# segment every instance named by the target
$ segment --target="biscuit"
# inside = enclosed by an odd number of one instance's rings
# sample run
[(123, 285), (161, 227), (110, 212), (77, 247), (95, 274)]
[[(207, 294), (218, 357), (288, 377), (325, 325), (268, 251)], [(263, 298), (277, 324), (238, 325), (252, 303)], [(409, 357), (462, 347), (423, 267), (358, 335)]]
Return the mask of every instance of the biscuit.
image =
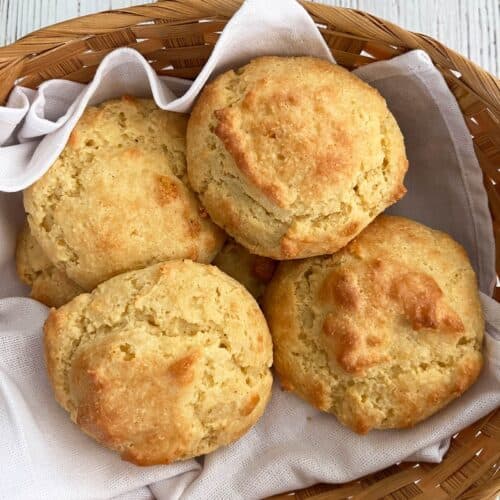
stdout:
[(40, 247), (30, 232), (29, 226), (26, 222), (18, 237), (16, 252), (16, 266), (18, 275), (21, 280), (32, 288), (31, 293), (32, 298), (41, 302), (50, 307), (59, 307), (72, 299), (79, 294), (85, 292), (82, 288), (68, 278), (64, 272), (56, 268), (45, 255)]
[(61, 308), (52, 310), (44, 327), (44, 346), (49, 375), (57, 400), (84, 432), (108, 447), (119, 452), (124, 459), (140, 465), (167, 463), (208, 453), (239, 438), (256, 422), (263, 412), (271, 393), (272, 342), (266, 322), (257, 304), (244, 287), (215, 267), (186, 260), (167, 262), (117, 276), (101, 284), (90, 294), (82, 294)]
[(277, 262), (265, 257), (258, 256), (251, 254), (243, 247), (233, 240), (228, 240), (214, 260), (213, 264), (220, 268), (224, 272), (245, 286), (245, 287), (256, 299), (260, 299), (264, 292), (267, 285), (270, 281), (277, 265)]
[(47, 257), (72, 280), (89, 291), (99, 283), (119, 273), (170, 259), (187, 258), (202, 262), (210, 262), (223, 245), (224, 233), (212, 223), (187, 184), (185, 156), (185, 134), (187, 115), (159, 110), (152, 100), (129, 98), (106, 102), (96, 107), (87, 108), (74, 130), (63, 152), (42, 178), (24, 192), (24, 202), (31, 230)]
[(463, 248), (446, 234), (401, 217), (380, 216), (346, 247), (334, 255), (311, 258), (302, 261), (281, 263), (264, 297), (264, 308), (274, 342), (275, 366), (284, 387), (295, 392), (321, 410), (335, 414), (342, 423), (360, 434), (374, 429), (402, 428), (411, 426), (428, 417), (459, 396), (476, 380), (482, 365), (481, 347), (484, 327), (475, 274)]
[(376, 90), (342, 67), (312, 57), (262, 57), (235, 71), (228, 71), (206, 86), (197, 101), (189, 120), (187, 134), (187, 159), (189, 180), (212, 219), (252, 253), (280, 260), (303, 258), (337, 251), (351, 240), (381, 212), (406, 194), (403, 181), (408, 166), (402, 135), (382, 96)]

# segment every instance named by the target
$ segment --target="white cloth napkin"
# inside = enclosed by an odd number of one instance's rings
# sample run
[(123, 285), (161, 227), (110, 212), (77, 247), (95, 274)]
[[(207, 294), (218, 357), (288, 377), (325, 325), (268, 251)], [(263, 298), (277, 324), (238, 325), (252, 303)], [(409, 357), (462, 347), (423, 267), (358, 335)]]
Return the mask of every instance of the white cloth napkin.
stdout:
[[(248, 0), (227, 25), (203, 71), (194, 83), (156, 76), (141, 55), (131, 49), (119, 49), (107, 56), (100, 66), (93, 82), (87, 86), (60, 80), (43, 83), (37, 92), (22, 88), (12, 91), (7, 107), (0, 107), (0, 192), (0, 235), (0, 471), (0, 499), (151, 499), (217, 499), (258, 498), (323, 482), (345, 482), (406, 459), (439, 462), (448, 448), (448, 437), (500, 405), (500, 336), (500, 306), (492, 300), (482, 295), (489, 333), (485, 344), (487, 362), (477, 383), (464, 396), (428, 420), (409, 430), (372, 432), (367, 436), (358, 436), (340, 425), (333, 416), (320, 413), (293, 395), (282, 391), (276, 381), (271, 402), (259, 424), (240, 440), (203, 458), (172, 465), (140, 468), (124, 462), (80, 432), (54, 400), (46, 377), (41, 346), (42, 326), (48, 309), (27, 297), (27, 288), (16, 279), (14, 260), (15, 237), (24, 218), (20, 190), (41, 177), (64, 146), (70, 132), (86, 105), (124, 94), (153, 97), (161, 108), (187, 112), (207, 79), (230, 67), (236, 67), (259, 55), (313, 55), (333, 60), (322, 38), (308, 14), (295, 1)], [(409, 193), (391, 210), (446, 231), (464, 245), (478, 274), (481, 290), (489, 295), (495, 279), (494, 246), (490, 218), (480, 170), (460, 110), (441, 76), (424, 52), (416, 51), (385, 62), (376, 62), (356, 71), (359, 76), (381, 90), (404, 132), (410, 166), (406, 181)]]

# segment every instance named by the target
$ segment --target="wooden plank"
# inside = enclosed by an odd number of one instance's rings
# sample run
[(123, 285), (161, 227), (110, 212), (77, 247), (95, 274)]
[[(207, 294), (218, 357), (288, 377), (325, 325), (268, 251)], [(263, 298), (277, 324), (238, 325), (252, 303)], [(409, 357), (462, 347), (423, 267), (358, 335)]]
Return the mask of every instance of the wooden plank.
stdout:
[[(440, 41), (445, 45), (463, 54), (497, 76), (500, 69), (499, 65), (500, 53), (499, 47), (500, 21), (500, 5), (497, 0), (358, 0), (346, 3), (356, 4), (355, 8), (366, 11), (393, 22), (409, 30), (428, 34)], [(333, 0), (329, 0), (322, 3), (340, 3)]]
[[(322, 3), (349, 7), (366, 11), (395, 23), (409, 30), (426, 33), (466, 56), (497, 76), (500, 70), (500, 6), (497, 0), (322, 0)], [(153, 0), (0, 0), (0, 46), (10, 43), (30, 32), (40, 28), (66, 19), (99, 11), (126, 7), (143, 3), (149, 3)]]

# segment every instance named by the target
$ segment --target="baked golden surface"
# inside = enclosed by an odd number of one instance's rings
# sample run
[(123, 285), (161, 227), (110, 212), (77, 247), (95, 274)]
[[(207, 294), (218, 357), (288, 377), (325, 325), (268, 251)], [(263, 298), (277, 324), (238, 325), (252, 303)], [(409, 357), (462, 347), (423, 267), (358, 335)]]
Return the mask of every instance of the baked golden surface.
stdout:
[(297, 393), (319, 409), (335, 414), (341, 422), (360, 434), (373, 429), (408, 427), (426, 418), (460, 395), (476, 380), (482, 365), (481, 347), (484, 327), (475, 274), (463, 248), (447, 235), (401, 217), (380, 216), (346, 247), (334, 255), (281, 263), (264, 297), (264, 309), (274, 341), (275, 366), (284, 387)]
[(42, 178), (24, 192), (24, 201), (32, 233), (49, 259), (71, 279), (87, 290), (91, 290), (99, 283), (121, 272), (146, 266), (156, 262), (179, 258), (188, 258), (203, 262), (210, 262), (222, 246), (224, 235), (210, 220), (187, 184), (185, 154), (185, 135), (187, 115), (159, 110), (152, 100), (125, 97), (87, 108), (74, 130), (62, 154)]
[(272, 363), (272, 344), (267, 324), (256, 302), (242, 286), (213, 266), (186, 261), (171, 261), (120, 275), (100, 285), (90, 294), (82, 294), (61, 308), (52, 310), (45, 325), (45, 351), (49, 375), (58, 401), (85, 432), (103, 444), (119, 452), (124, 459), (143, 465), (172, 462), (207, 453), (240, 438), (262, 415), (270, 395), (272, 378), (269, 368)]
[(16, 251), (16, 264), (17, 272), (21, 280), (32, 288), (31, 293), (32, 298), (41, 302), (50, 307), (59, 307), (84, 291), (81, 287), (69, 279), (65, 273), (55, 267), (45, 255), (43, 251), (32, 235), (28, 225), (26, 222), (18, 237)]
[(381, 212), (404, 195), (403, 179), (407, 169), (407, 162), (402, 135), (384, 100), (377, 91), (346, 70), (322, 60), (308, 57), (262, 57), (235, 71), (226, 72), (204, 88), (189, 119), (187, 134), (187, 159), (189, 180), (211, 217), (241, 244), (253, 253), (281, 260), (331, 253), (345, 245)]
[(224, 272), (238, 281), (258, 300), (263, 294), (267, 285), (271, 280), (277, 265), (277, 262), (266, 257), (257, 256), (249, 253), (246, 249), (233, 240), (229, 239), (214, 259), (213, 264), (220, 268)]

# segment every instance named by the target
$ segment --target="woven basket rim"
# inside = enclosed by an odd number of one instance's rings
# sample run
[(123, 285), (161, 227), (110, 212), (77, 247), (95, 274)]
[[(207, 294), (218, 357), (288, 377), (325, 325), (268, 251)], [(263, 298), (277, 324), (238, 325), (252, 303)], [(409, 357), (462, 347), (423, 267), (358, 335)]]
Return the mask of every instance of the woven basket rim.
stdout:
[[(373, 60), (386, 59), (418, 47), (427, 52), (446, 80), (457, 100), (474, 141), (478, 158), (485, 176), (485, 185), (494, 222), (496, 240), (500, 241), (500, 102), (500, 80), (482, 67), (430, 36), (406, 30), (389, 21), (357, 9), (300, 1), (316, 23), (327, 28), (320, 28), (324, 37), (329, 37), (334, 41), (329, 46), (334, 54), (350, 55), (355, 64), (361, 56), (358, 45), (365, 43), (374, 53), (380, 50), (382, 55)], [(500, 460), (500, 411), (497, 410), (459, 433), (441, 464), (422, 464), (417, 468), (410, 464), (397, 464), (385, 470), (343, 485), (317, 486), (294, 494), (296, 498), (337, 499), (349, 497), (378, 498), (409, 498), (417, 495), (421, 497), (465, 494), (465, 498), (494, 498), (500, 491), (500, 477), (494, 475)], [(20, 80), (32, 74), (24, 71), (27, 62), (31, 68), (38, 57), (46, 58), (73, 44), (79, 46), (68, 51), (67, 60), (80, 54), (79, 42), (126, 31), (135, 26), (164, 21), (165, 31), (172, 25), (192, 25), (202, 19), (226, 22), (240, 5), (242, 0), (163, 0), (155, 3), (99, 12), (62, 21), (27, 34), (15, 42), (0, 48), (0, 105), (7, 94), (1, 90), (10, 89)], [(36, 88), (40, 82), (55, 77), (37, 68), (31, 85)], [(177, 20), (169, 21), (165, 19), (169, 12), (180, 13)], [(291, 497), (289, 493), (276, 497), (284, 500)], [(500, 256), (497, 252), (497, 269), (500, 269)], [(195, 13), (191, 19), (188, 15), (189, 11)], [(414, 481), (419, 481), (417, 491)], [(352, 46), (347, 42), (353, 39)]]
[[(414, 38), (420, 42), (424, 41), (445, 54), (447, 58), (458, 66), (460, 62), (481, 76), (481, 80), (489, 83), (487, 93), (477, 92), (474, 88), (468, 87), (473, 93), (487, 105), (500, 123), (500, 79), (464, 55), (450, 48), (431, 36), (402, 28), (393, 22), (358, 9), (347, 7), (327, 5), (306, 0), (298, 0), (316, 22), (322, 22), (315, 17), (314, 12), (318, 5), (336, 13), (348, 12), (384, 26), (388, 30), (409, 35), (409, 41)], [(33, 46), (30, 42), (48, 32), (62, 33), (85, 20), (96, 20), (103, 16), (111, 16), (117, 13), (133, 16), (141, 13), (152, 6), (165, 9), (179, 5), (195, 5), (196, 0), (161, 0), (155, 3), (136, 5), (127, 8), (107, 10), (72, 18), (40, 28), (27, 34), (10, 44), (0, 47), (0, 66), (7, 61), (14, 59), (9, 54), (13, 48), (23, 47), (24, 54), (20, 57), (29, 59), (33, 51)], [(241, 4), (241, 0), (228, 0), (232, 8), (232, 13), (224, 8), (220, 14), (207, 16), (207, 19), (227, 21)], [(92, 35), (81, 33), (74, 39), (83, 40), (100, 32), (109, 33), (107, 29), (96, 28)], [(45, 53), (67, 43), (67, 41), (60, 41), (40, 53)], [(146, 18), (142, 22), (153, 21), (158, 18), (152, 15)], [(434, 64), (442, 71), (442, 66), (429, 54)], [(127, 27), (126, 23), (116, 28), (116, 31)], [(204, 0), (198, 0), (200, 4), (204, 4)]]
[[(63, 28), (68, 28), (84, 19), (88, 19), (95, 18), (101, 15), (112, 14), (118, 11), (134, 13), (139, 12), (142, 8), (151, 6), (151, 2), (118, 9), (108, 9), (80, 16), (72, 17), (59, 22), (47, 25), (24, 35), (13, 42), (0, 47), (0, 57), (3, 49), (8, 49), (21, 43), (44, 32), (48, 29)], [(348, 11), (383, 22), (387, 26), (400, 28), (397, 24), (384, 18), (359, 9), (348, 7), (324, 4), (320, 2), (313, 2), (309, 0), (298, 0), (301, 5), (314, 5), (318, 3), (336, 11)], [(500, 91), (500, 79), (490, 72), (469, 58), (444, 44), (435, 38), (427, 34), (405, 29), (405, 31), (413, 35), (426, 38), (430, 41), (444, 46), (450, 54), (462, 59), (466, 60), (477, 69), (490, 75), (493, 79), (497, 81)], [(155, 2), (155, 6), (158, 6), (175, 3), (183, 3), (183, 0), (159, 0)], [(219, 19), (215, 15), (212, 20)], [(82, 39), (90, 35), (82, 35)], [(151, 21), (156, 18), (151, 17)], [(225, 18), (229, 19), (230, 15)]]

